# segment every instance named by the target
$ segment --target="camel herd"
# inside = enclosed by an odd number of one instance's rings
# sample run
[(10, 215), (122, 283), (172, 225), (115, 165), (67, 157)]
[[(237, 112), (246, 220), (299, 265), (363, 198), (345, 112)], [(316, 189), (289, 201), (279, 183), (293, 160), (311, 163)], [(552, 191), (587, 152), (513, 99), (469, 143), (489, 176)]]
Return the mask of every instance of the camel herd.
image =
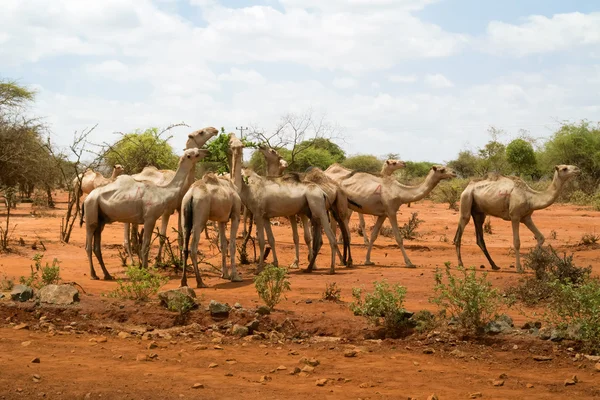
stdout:
[[(236, 267), (236, 238), (242, 215), (254, 217), (260, 253), (257, 271), (263, 270), (266, 240), (272, 249), (274, 266), (279, 264), (270, 219), (278, 217), (289, 217), (295, 249), (295, 257), (292, 267), (297, 267), (299, 262), (299, 237), (296, 217), (301, 217), (305, 240), (309, 250), (309, 262), (306, 272), (312, 271), (322, 244), (322, 231), (326, 235), (331, 249), (330, 274), (335, 272), (336, 255), (346, 267), (353, 267), (349, 222), (352, 212), (358, 213), (367, 250), (365, 265), (372, 265), (371, 251), (383, 223), (388, 218), (407, 267), (414, 267), (405, 250), (397, 219), (397, 212), (402, 204), (415, 202), (427, 196), (440, 181), (456, 177), (455, 171), (445, 166), (433, 165), (422, 184), (414, 186), (401, 185), (392, 173), (406, 165), (400, 160), (386, 160), (380, 175), (352, 171), (336, 163), (325, 170), (311, 167), (304, 173), (284, 173), (287, 164), (276, 150), (263, 145), (259, 146), (267, 165), (267, 175), (262, 176), (242, 166), (243, 143), (231, 133), (229, 144), (231, 173), (226, 175), (207, 174), (195, 181), (195, 167), (197, 162), (208, 155), (208, 150), (202, 149), (208, 140), (218, 134), (217, 128), (209, 127), (190, 133), (176, 171), (147, 167), (139, 174), (125, 175), (120, 165), (115, 166), (111, 178), (105, 178), (91, 170), (74, 179), (77, 194), (87, 193), (81, 212), (81, 225), (86, 224), (86, 250), (92, 279), (98, 279), (93, 265), (92, 251), (96, 257), (106, 280), (112, 279), (102, 259), (101, 236), (106, 223), (124, 222), (124, 245), (129, 258), (133, 261), (129, 237), (131, 225), (136, 232), (139, 224), (144, 227), (141, 248), (141, 267), (147, 267), (150, 242), (157, 219), (162, 218), (160, 230), (162, 248), (170, 215), (178, 211), (179, 240), (184, 266), (191, 257), (198, 287), (206, 287), (199, 272), (197, 256), (199, 239), (209, 220), (218, 224), (219, 244), (222, 256), (222, 278), (234, 281), (242, 281)], [(512, 222), (517, 271), (521, 271), (519, 229), (521, 222), (534, 233), (538, 245), (542, 245), (544, 238), (531, 219), (533, 211), (547, 207), (555, 201), (567, 181), (579, 174), (579, 168), (569, 165), (557, 165), (553, 181), (547, 190), (539, 192), (530, 188), (519, 178), (494, 175), (470, 182), (460, 198), (460, 219), (454, 241), (459, 264), (463, 265), (460, 250), (463, 231), (472, 216), (476, 230), (477, 243), (494, 269), (498, 269), (487, 251), (483, 235), (483, 225), (486, 214)], [(363, 213), (377, 217), (369, 239), (366, 233)], [(339, 250), (335, 232), (339, 224), (342, 233), (343, 253)], [(227, 247), (226, 225), (230, 224), (230, 239)], [(187, 286), (186, 267), (180, 285)]]

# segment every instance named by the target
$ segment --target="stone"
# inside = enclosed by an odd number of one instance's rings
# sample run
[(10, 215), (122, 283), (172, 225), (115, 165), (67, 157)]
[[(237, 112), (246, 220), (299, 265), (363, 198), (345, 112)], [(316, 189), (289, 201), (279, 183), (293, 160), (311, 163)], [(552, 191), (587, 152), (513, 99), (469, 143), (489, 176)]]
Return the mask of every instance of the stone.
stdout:
[(185, 287), (181, 287), (174, 289), (158, 292), (158, 298), (162, 306), (170, 310), (175, 311), (179, 308), (183, 301), (186, 301), (194, 305), (193, 308), (197, 306), (195, 301), (196, 295), (193, 289), (187, 286)]
[(328, 379), (318, 379), (316, 382), (316, 386), (317, 386), (321, 387), (326, 385), (328, 381)]
[(286, 366), (282, 365), (279, 366), (275, 369), (279, 371), (283, 370), (286, 370), (287, 368)]
[(248, 328), (248, 334), (252, 334), (259, 329), (259, 325), (260, 323), (258, 320), (254, 319), (254, 320), (246, 324), (245, 327)]
[(261, 377), (259, 380), (259, 383), (265, 383), (272, 380), (272, 378), (270, 376), (266, 375), (262, 376)]
[(586, 355), (584, 355), (585, 358), (590, 361), (595, 362), (600, 362), (600, 356)]
[(5, 297), (4, 293), (0, 293), (0, 299), (3, 299)]
[(534, 385), (530, 383), (528, 383), (527, 382), (526, 387), (532, 389), (530, 388), (534, 388)]
[(131, 337), (133, 336), (129, 333), (124, 331), (122, 331), (118, 333), (118, 337), (122, 339), (126, 339)]
[(501, 379), (497, 380), (495, 380), (492, 382), (493, 386), (499, 387), (504, 386), (505, 381)]
[(303, 371), (298, 367), (295, 367), (293, 371), (290, 372), (291, 376), (292, 375), (298, 374)]
[(215, 368), (219, 365), (216, 363), (210, 363), (208, 367), (209, 368)]
[(39, 357), (37, 357), (33, 358), (30, 362), (31, 363), (40, 363), (41, 361)]
[(551, 330), (548, 328), (544, 328), (539, 330), (539, 335), (540, 339), (545, 340), (549, 340), (551, 337)]
[(250, 331), (248, 327), (246, 326), (235, 324), (232, 329), (232, 334), (236, 336), (243, 337), (247, 336), (248, 335)]
[(136, 357), (136, 361), (140, 362), (149, 361), (149, 359), (147, 355), (145, 354), (138, 354)]
[(474, 392), (476, 393), (471, 393), (470, 395), (470, 399), (474, 399), (483, 397), (483, 394), (480, 392)]
[(17, 325), (15, 325), (13, 329), (16, 330), (28, 329), (29, 325), (25, 323), (21, 323)]
[(241, 309), (244, 307), (238, 302), (236, 302), (233, 307), (236, 309)]
[(356, 357), (358, 353), (358, 351), (354, 349), (349, 349), (344, 352), (344, 357), (353, 358), (351, 357)]
[(158, 348), (158, 343), (156, 341), (152, 341), (147, 345), (147, 349), (149, 350), (153, 349)]
[(598, 363), (596, 363), (594, 367), (594, 368), (596, 372), (600, 372), (600, 362)]
[(301, 359), (301, 362), (310, 366), (315, 367), (319, 365), (320, 363), (320, 361), (318, 359), (312, 358), (309, 359), (304, 357), (304, 358)]
[(432, 348), (426, 348), (423, 350), (423, 354), (434, 354), (435, 352), (436, 351)]
[(534, 356), (533, 358), (534, 360), (539, 362), (550, 361), (554, 358), (553, 357), (545, 356)]
[(564, 381), (564, 386), (570, 386), (575, 385), (578, 381), (577, 377), (575, 376), (573, 376), (573, 377)]
[(192, 385), (192, 389), (203, 389), (204, 387), (204, 385), (200, 383), (196, 383)]
[(38, 374), (34, 374), (32, 377), (33, 382), (37, 383), (41, 381), (41, 376)]
[(452, 351), (451, 350), (450, 355), (454, 356), (458, 358), (464, 358), (468, 355), (466, 353), (460, 350), (456, 349)]
[(29, 300), (33, 298), (34, 294), (33, 289), (25, 285), (20, 284), (16, 284), (13, 288), (11, 292), (11, 299), (14, 301), (24, 302)]
[(499, 375), (499, 379), (508, 379), (508, 375), (505, 373), (503, 373)]
[(211, 300), (208, 307), (212, 317), (226, 317), (229, 315), (230, 309), (231, 309), (229, 305), (217, 302), (215, 300)]
[(66, 284), (58, 285), (51, 284), (43, 287), (40, 289), (38, 294), (40, 299), (40, 302), (49, 304), (64, 305), (70, 305), (80, 301), (79, 292), (74, 286)]
[(427, 397), (427, 400), (439, 400), (439, 397), (435, 394), (431, 394), (431, 395)]
[(559, 342), (565, 339), (565, 332), (559, 329), (552, 329), (550, 334), (550, 338), (549, 339), (554, 342)]
[(314, 372), (315, 369), (316, 368), (309, 365), (305, 365), (301, 370), (301, 372), (310, 373)]
[(270, 308), (265, 305), (261, 305), (256, 309), (256, 313), (257, 313), (262, 316), (267, 315), (269, 315), (271, 312)]
[(32, 342), (30, 341), (25, 341), (20, 344), (24, 347), (26, 347), (30, 346)]
[(495, 320), (488, 323), (485, 328), (485, 332), (491, 334), (507, 333), (512, 331), (513, 326), (514, 326), (512, 318), (509, 316), (504, 314), (500, 316)]

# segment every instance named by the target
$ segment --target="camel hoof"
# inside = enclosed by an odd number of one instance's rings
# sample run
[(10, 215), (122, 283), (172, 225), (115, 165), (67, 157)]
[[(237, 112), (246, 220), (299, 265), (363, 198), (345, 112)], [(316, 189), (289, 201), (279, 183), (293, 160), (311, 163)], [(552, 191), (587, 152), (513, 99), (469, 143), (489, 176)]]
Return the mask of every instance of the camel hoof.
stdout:
[(298, 269), (299, 267), (298, 262), (294, 261), (296, 262), (294, 262), (291, 264), (290, 264), (289, 268), (292, 269)]
[(110, 275), (105, 275), (103, 279), (106, 281), (112, 281), (113, 279), (114, 278)]
[(230, 280), (230, 276), (227, 274), (223, 274), (222, 273), (221, 278), (226, 280)]
[(94, 280), (99, 280), (98, 276), (94, 275), (89, 279)]
[(241, 282), (243, 281), (242, 277), (237, 274), (233, 274), (230, 279), (232, 283), (233, 282)]
[(197, 288), (208, 288), (208, 285), (204, 284), (206, 283), (200, 282), (198, 283), (197, 284)]
[(352, 268), (350, 269), (354, 268), (354, 267), (353, 263), (349, 261), (346, 265), (346, 268)]
[(370, 261), (365, 261), (364, 265), (368, 265), (367, 266), (371, 265), (375, 265), (375, 263), (369, 260)]
[(411, 263), (412, 264), (408, 264), (407, 263), (406, 268), (415, 269), (417, 268), (417, 266)]
[(331, 275), (335, 275), (335, 271), (333, 270), (331, 270), (326, 274)]
[(307, 269), (309, 268), (301, 270), (303, 274), (304, 273), (312, 273), (313, 271), (313, 269)]

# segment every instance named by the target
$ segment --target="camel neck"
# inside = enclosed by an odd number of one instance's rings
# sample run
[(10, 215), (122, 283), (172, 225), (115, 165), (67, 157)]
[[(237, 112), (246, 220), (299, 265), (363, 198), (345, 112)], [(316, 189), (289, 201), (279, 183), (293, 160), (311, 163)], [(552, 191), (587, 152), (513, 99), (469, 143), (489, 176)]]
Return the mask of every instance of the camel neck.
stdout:
[(270, 177), (276, 177), (281, 176), (279, 162), (268, 162), (267, 160), (267, 176)]
[(189, 165), (183, 165), (183, 163), (180, 163), (172, 180), (166, 185), (163, 187), (170, 189), (181, 189), (189, 178), (189, 175), (194, 175), (194, 168), (195, 164)]
[(110, 175), (110, 179), (114, 180), (118, 177), (118, 173), (116, 168), (114, 168), (111, 177)]
[(553, 180), (549, 187), (545, 190), (540, 192), (535, 192), (532, 196), (531, 205), (534, 210), (544, 209), (554, 203), (560, 194), (562, 190), (564, 182), (558, 177), (558, 172), (555, 172)]
[(242, 148), (232, 148), (232, 155), (230, 169), (230, 174), (233, 179), (234, 185), (239, 195), (241, 195), (244, 184), (242, 180), (241, 174), (242, 160)]
[(408, 203), (415, 202), (422, 199), (428, 195), (433, 189), (437, 184), (440, 181), (434, 178), (434, 173), (435, 172), (431, 171), (420, 185), (414, 186), (408, 186), (397, 183), (399, 187), (399, 192), (397, 197), (401, 199), (403, 203)]

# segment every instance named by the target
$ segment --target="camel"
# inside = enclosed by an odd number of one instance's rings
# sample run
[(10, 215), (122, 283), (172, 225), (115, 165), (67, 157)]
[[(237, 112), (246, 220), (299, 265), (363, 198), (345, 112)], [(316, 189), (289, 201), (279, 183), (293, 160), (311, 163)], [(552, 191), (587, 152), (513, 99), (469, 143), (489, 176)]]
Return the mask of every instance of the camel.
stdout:
[[(132, 175), (133, 178), (140, 181), (147, 181), (152, 182), (157, 185), (163, 185), (172, 180), (175, 175), (175, 171), (169, 170), (160, 170), (153, 166), (147, 166), (140, 173)], [(186, 144), (186, 149), (201, 148), (211, 138), (218, 135), (219, 131), (213, 127), (207, 127), (195, 131), (189, 134)], [(180, 212), (181, 201), (181, 197), (174, 208), (166, 208), (161, 220), (158, 256), (156, 260), (160, 261), (164, 239), (167, 233), (168, 222), (171, 215), (176, 211)], [(132, 264), (134, 261), (130, 241), (130, 224), (126, 223), (124, 227), (124, 247)], [(182, 198), (195, 179), (195, 171), (191, 170), (184, 185), (184, 189), (182, 193)], [(181, 232), (181, 221), (178, 217), (178, 231)], [(178, 237), (180, 248), (182, 247), (181, 236)], [(137, 225), (134, 224), (134, 232), (137, 232)]]
[[(325, 174), (338, 183), (345, 178), (350, 176), (354, 171), (344, 167), (337, 163), (333, 164), (325, 170)], [(406, 165), (404, 161), (393, 159), (388, 159), (383, 164), (380, 174), (382, 176), (391, 176), (396, 170), (404, 168)], [(369, 245), (369, 240), (366, 229), (366, 226), (363, 214), (359, 212), (358, 214), (359, 220), (359, 226), (362, 232), (363, 239), (365, 245)], [(349, 220), (353, 210), (350, 210), (347, 219)]]
[[(84, 194), (88, 194), (94, 189), (105, 185), (113, 181), (124, 172), (124, 168), (120, 164), (116, 164), (113, 169), (112, 175), (108, 178), (104, 177), (98, 172), (91, 170), (87, 170), (73, 179), (72, 183), (74, 188), (74, 192), (80, 197)], [(81, 187), (79, 186), (81, 181)]]
[[(343, 264), (352, 267), (352, 262), (349, 239), (349, 230), (345, 220), (348, 213), (348, 201), (346, 196), (335, 181), (324, 174), (322, 170), (313, 167), (309, 173), (300, 175), (303, 181), (315, 183), (327, 194), (327, 209), (336, 206), (336, 214), (342, 218), (342, 235), (345, 236), (343, 243), (348, 242), (348, 247), (344, 246), (344, 255), (339, 254)], [(265, 158), (267, 166), (267, 177), (276, 177), (281, 176), (282, 170), (287, 164), (275, 149), (270, 148), (263, 144), (258, 147)], [(293, 268), (298, 268), (299, 256), (299, 241), (296, 218), (297, 217), (293, 216), (289, 218), (292, 229), (293, 239), (295, 247), (295, 258), (291, 266)], [(307, 216), (301, 215), (304, 229), (304, 237), (306, 245), (309, 247), (309, 258), (311, 255), (311, 237), (309, 229), (309, 222)]]
[(455, 171), (445, 166), (433, 165), (423, 183), (414, 187), (401, 184), (392, 176), (379, 177), (366, 173), (357, 172), (342, 180), (340, 185), (350, 199), (360, 204), (360, 209), (353, 202), (349, 202), (349, 209), (365, 214), (379, 216), (373, 228), (366, 255), (365, 265), (373, 265), (370, 259), (371, 250), (381, 227), (387, 217), (392, 227), (395, 238), (402, 252), (407, 267), (411, 268), (415, 267), (410, 260), (405, 250), (402, 237), (398, 228), (397, 213), (401, 205), (417, 201), (427, 196), (441, 180), (456, 177)]
[(139, 181), (128, 175), (122, 175), (113, 182), (98, 188), (90, 193), (82, 205), (80, 226), (83, 225), (85, 214), (86, 232), (86, 250), (90, 267), (90, 273), (91, 279), (98, 280), (93, 266), (92, 255), (93, 251), (103, 271), (105, 280), (112, 279), (104, 264), (101, 252), (101, 235), (105, 225), (114, 222), (119, 222), (143, 224), (144, 230), (142, 245), (142, 267), (147, 268), (149, 244), (155, 224), (159, 217), (164, 214), (164, 209), (174, 209), (181, 198), (183, 189), (189, 173), (193, 170), (197, 162), (208, 155), (208, 150), (196, 149), (187, 149), (180, 158), (178, 168), (173, 179), (164, 185), (157, 185), (149, 181)]
[(481, 180), (472, 180), (460, 196), (460, 218), (454, 241), (459, 265), (463, 266), (460, 249), (462, 234), (472, 215), (476, 231), (477, 244), (481, 249), (494, 270), (500, 269), (493, 261), (486, 247), (483, 232), (483, 225), (487, 214), (501, 219), (512, 222), (513, 238), (517, 272), (523, 272), (520, 260), (520, 245), (519, 224), (523, 223), (534, 235), (538, 246), (542, 246), (546, 239), (534, 224), (531, 217), (534, 211), (549, 207), (557, 198), (568, 180), (580, 174), (579, 168), (572, 165), (556, 165), (553, 180), (549, 187), (544, 191), (539, 192), (532, 189), (523, 182), (520, 178), (503, 176), (498, 174), (491, 175)]
[[(235, 137), (230, 140), (230, 146), (234, 153), (230, 170), (239, 181), (235, 182), (224, 176), (218, 176), (212, 173), (205, 174), (202, 179), (195, 182), (183, 197), (180, 216), (182, 229), (182, 235), (184, 239), (183, 258), (183, 272), (180, 286), (187, 286), (186, 268), (188, 256), (190, 256), (190, 237), (193, 233), (191, 248), (191, 258), (195, 273), (198, 288), (207, 287), (202, 280), (198, 266), (197, 259), (198, 245), (201, 233), (205, 228), (208, 220), (218, 222), (220, 245), (222, 260), (222, 278), (237, 282), (243, 281), (236, 271), (236, 236), (240, 220), (241, 206), (241, 200), (237, 190), (241, 187), (241, 156), (243, 148), (242, 142)], [(229, 253), (231, 261), (231, 275), (229, 275), (226, 263), (227, 253), (227, 240), (225, 235), (226, 225), (231, 219)]]

